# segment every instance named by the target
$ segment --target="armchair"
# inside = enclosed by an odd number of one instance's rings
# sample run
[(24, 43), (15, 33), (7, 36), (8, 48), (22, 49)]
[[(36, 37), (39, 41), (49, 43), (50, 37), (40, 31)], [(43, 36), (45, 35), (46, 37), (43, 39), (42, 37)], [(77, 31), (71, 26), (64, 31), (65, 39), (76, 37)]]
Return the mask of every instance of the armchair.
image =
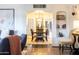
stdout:
[(1, 42), (1, 47), (0, 54), (3, 55), (17, 55), (21, 54), (21, 47), (20, 43), (21, 45), (20, 41), (20, 37), (19, 36), (11, 35), (11, 36), (4, 38)]
[(69, 39), (65, 39), (65, 38), (60, 39), (59, 46), (59, 51), (63, 52), (62, 53), (63, 55), (64, 50), (71, 49), (71, 50), (70, 54), (72, 51), (73, 47), (74, 39), (72, 35), (73, 29), (69, 34)]
[(24, 48), (27, 40), (27, 35), (26, 34), (22, 34), (21, 37), (21, 52)]
[(10, 51), (10, 46), (9, 39), (8, 38), (4, 38), (0, 43), (1, 44), (0, 47), (1, 45), (0, 55), (10, 55), (11, 54)]

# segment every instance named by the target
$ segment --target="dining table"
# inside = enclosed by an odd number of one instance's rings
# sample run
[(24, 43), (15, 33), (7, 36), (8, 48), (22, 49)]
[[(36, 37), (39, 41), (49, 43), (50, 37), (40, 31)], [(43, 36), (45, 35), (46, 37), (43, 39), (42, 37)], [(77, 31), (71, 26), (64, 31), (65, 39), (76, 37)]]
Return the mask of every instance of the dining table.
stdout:
[(74, 36), (73, 48), (74, 52), (72, 53), (75, 55), (79, 55), (79, 31), (74, 31), (73, 33), (72, 31), (73, 38)]
[(35, 41), (44, 41), (44, 34), (47, 32), (33, 32), (36, 34), (36, 38)]
[(79, 48), (79, 31), (76, 31), (72, 33), (72, 34), (74, 38), (74, 43), (73, 46), (74, 44), (73, 48), (75, 49)]
[[(36, 31), (32, 32), (37, 35), (34, 37), (36, 37), (35, 41), (44, 41), (44, 39), (46, 36), (46, 31), (45, 31), (42, 29), (36, 29)], [(47, 39), (46, 38), (46, 40), (47, 40)]]

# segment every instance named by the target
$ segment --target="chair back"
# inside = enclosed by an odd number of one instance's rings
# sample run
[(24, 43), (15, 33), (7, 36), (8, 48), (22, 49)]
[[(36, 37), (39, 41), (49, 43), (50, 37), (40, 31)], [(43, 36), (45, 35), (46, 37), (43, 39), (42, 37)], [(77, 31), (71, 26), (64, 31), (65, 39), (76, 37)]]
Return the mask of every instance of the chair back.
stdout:
[(8, 37), (10, 45), (10, 49), (11, 55), (20, 55), (21, 53), (21, 44), (20, 37), (16, 35), (12, 35)]
[(33, 34), (33, 29), (31, 29), (31, 33), (33, 36), (34, 32)]
[(46, 35), (48, 35), (48, 29), (46, 29)]
[(10, 52), (10, 48), (9, 39), (7, 38), (3, 38), (5, 39), (2, 39), (1, 43), (0, 47), (1, 45), (0, 49), (1, 48), (0, 54), (3, 55), (10, 55), (11, 53)]
[(26, 34), (22, 34), (21, 37), (21, 52), (23, 50), (26, 44), (27, 39), (27, 35)]
[(20, 37), (15, 35), (11, 35), (11, 36), (4, 38), (1, 43), (1, 52), (0, 50), (2, 56), (3, 55), (11, 55), (9, 54), (14, 55), (20, 55), (21, 53), (21, 46)]

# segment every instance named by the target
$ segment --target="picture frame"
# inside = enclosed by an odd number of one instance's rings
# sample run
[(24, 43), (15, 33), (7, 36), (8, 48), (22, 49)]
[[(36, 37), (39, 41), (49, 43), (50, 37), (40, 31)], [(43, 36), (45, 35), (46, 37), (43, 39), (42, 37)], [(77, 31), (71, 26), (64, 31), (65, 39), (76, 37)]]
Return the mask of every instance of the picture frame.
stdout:
[(36, 29), (43, 29), (43, 19), (42, 18), (38, 18), (36, 21)]
[(57, 20), (65, 20), (66, 19), (65, 15), (58, 15), (56, 16)]
[(0, 9), (0, 30), (3, 29), (14, 29), (15, 23), (15, 9), (11, 8), (12, 9), (7, 8), (9, 9)]

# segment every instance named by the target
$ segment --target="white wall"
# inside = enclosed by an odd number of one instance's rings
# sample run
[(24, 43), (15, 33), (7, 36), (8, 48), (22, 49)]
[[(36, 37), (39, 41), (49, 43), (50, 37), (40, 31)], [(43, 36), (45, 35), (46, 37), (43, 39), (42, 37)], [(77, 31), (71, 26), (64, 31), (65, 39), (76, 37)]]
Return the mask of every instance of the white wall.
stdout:
[[(57, 4), (59, 5), (48, 5), (48, 9), (49, 9), (52, 14), (53, 12), (54, 22), (54, 26), (53, 24), (54, 28), (53, 26), (53, 33), (55, 33), (51, 36), (53, 36), (53, 39), (54, 43), (53, 41), (54, 45), (57, 45), (57, 47), (60, 39), (61, 38), (58, 39), (56, 35), (57, 30), (56, 27), (56, 13), (59, 11), (65, 11), (66, 13), (66, 17), (67, 29), (67, 33), (65, 34), (69, 35), (70, 30), (73, 28), (73, 24), (72, 13), (71, 14), (72, 10), (72, 5), (65, 5), (59, 4), (61, 5)], [(67, 36), (67, 38), (68, 38), (68, 37)]]
[[(56, 25), (56, 13), (59, 11), (65, 11), (66, 13), (66, 18), (67, 30), (66, 35), (67, 33), (67, 38), (69, 38), (69, 36), (68, 36), (70, 31), (73, 27), (73, 22), (72, 9), (72, 5), (67, 5), (63, 4), (65, 5), (59, 4), (61, 5), (57, 4), (59, 5), (55, 4), (54, 5), (52, 4), (48, 5), (47, 4), (47, 8), (43, 9), (40, 9), (43, 10), (53, 14), (53, 21), (52, 19), (53, 23), (53, 26), (52, 24), (53, 28), (53, 30), (52, 34), (53, 32), (52, 37), (53, 37), (52, 40), (54, 44), (54, 45), (58, 45), (60, 39), (57, 38), (56, 33), (57, 32)], [(38, 8), (39, 9), (29, 9), (29, 11), (37, 10), (41, 10)], [(29, 30), (29, 32), (30, 32), (30, 31)]]
[[(27, 28), (28, 30), (28, 20), (26, 20), (27, 18), (26, 17), (28, 12), (35, 10), (40, 10), (38, 9), (33, 9), (32, 4), (27, 5), (29, 4), (27, 4), (23, 5), (25, 4), (21, 4), (15, 5), (17, 4), (13, 5), (9, 4), (11, 5), (6, 5), (2, 4), (4, 5), (0, 5), (0, 8), (14, 8), (15, 10), (15, 30), (17, 30), (19, 35), (23, 33), (27, 33), (28, 35), (27, 31), (28, 33)], [(54, 41), (54, 44), (57, 45), (58, 45), (59, 40), (57, 39), (55, 38), (57, 38), (56, 35), (56, 12), (59, 11), (65, 11), (67, 15), (67, 35), (73, 27), (73, 22), (72, 15), (71, 11), (72, 13), (72, 5), (55, 5), (49, 4), (51, 5), (47, 5), (47, 8), (41, 10), (44, 10), (53, 14), (53, 30), (52, 34), (53, 32), (52, 37), (53, 37), (52, 41)]]
[[(27, 25), (26, 27), (27, 24), (26, 19), (26, 13), (28, 10), (29, 9), (33, 8), (32, 7), (31, 5), (26, 5), (20, 4), (16, 5), (15, 3), (15, 5), (7, 4), (8, 5), (4, 4), (1, 4), (0, 7), (0, 9), (10, 9), (8, 8), (12, 9), (11, 8), (15, 9), (15, 21), (14, 19), (15, 23), (15, 30), (17, 30), (19, 35), (23, 33), (27, 33), (26, 32)], [(4, 34), (6, 34), (5, 32)], [(3, 30), (3, 32), (4, 32), (4, 31)], [(31, 8), (30, 8), (30, 7), (31, 7)]]

